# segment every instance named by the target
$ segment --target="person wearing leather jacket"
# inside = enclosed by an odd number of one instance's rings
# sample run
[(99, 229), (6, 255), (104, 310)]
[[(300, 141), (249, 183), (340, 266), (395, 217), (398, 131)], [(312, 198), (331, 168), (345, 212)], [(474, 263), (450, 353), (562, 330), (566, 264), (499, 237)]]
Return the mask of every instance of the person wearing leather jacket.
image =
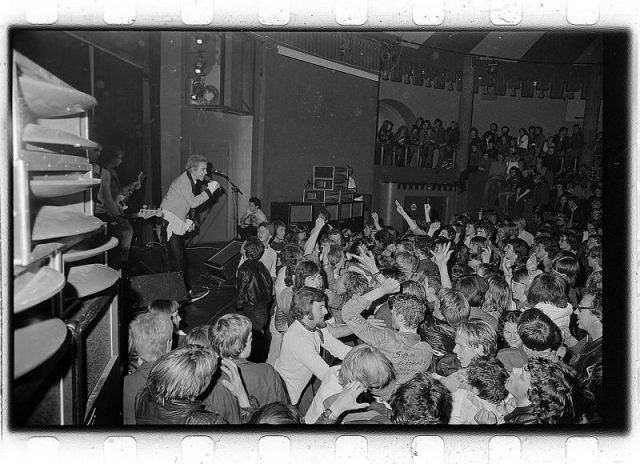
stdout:
[(273, 282), (271, 276), (263, 263), (259, 261), (264, 251), (264, 245), (255, 237), (249, 237), (241, 247), (242, 260), (237, 272), (237, 286), (238, 294), (236, 302), (236, 308), (243, 311), (245, 315), (251, 320), (253, 331), (261, 331), (266, 327), (268, 320), (268, 309), (271, 303)]

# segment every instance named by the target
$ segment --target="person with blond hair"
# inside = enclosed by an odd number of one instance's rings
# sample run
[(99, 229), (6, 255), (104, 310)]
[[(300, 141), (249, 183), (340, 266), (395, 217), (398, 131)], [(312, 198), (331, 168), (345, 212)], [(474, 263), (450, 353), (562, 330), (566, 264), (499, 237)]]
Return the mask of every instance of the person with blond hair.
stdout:
[(217, 181), (209, 181), (205, 189), (200, 194), (195, 194), (198, 182), (204, 182), (207, 171), (208, 158), (198, 155), (192, 155), (187, 159), (184, 172), (173, 180), (167, 192), (164, 196), (161, 205), (166, 227), (166, 237), (170, 254), (172, 271), (183, 272), (186, 287), (192, 301), (205, 297), (210, 292), (208, 291), (194, 293), (190, 286), (190, 278), (187, 274), (188, 270), (184, 241), (184, 235), (194, 228), (192, 221), (187, 219), (187, 215), (190, 209), (195, 208), (212, 198), (215, 191), (220, 187)]
[[(207, 409), (199, 398), (209, 386), (217, 368), (218, 358), (211, 348), (188, 344), (168, 353), (161, 357), (152, 368), (144, 388), (135, 399), (136, 421), (137, 425), (213, 425), (226, 423), (222, 416), (216, 412)], [(221, 370), (229, 377), (220, 382), (235, 395), (243, 411), (243, 422), (247, 421), (253, 411), (236, 366), (231, 361), (222, 359)]]
[(171, 349), (173, 326), (170, 316), (166, 313), (149, 311), (138, 315), (129, 325), (129, 339), (130, 351), (136, 353), (137, 357), (136, 361), (137, 369), (132, 373), (124, 377), (123, 396), (123, 423), (127, 425), (136, 424), (135, 417), (134, 401), (136, 396), (145, 385), (154, 362)]
[(365, 387), (372, 395), (380, 397), (384, 400), (388, 400), (395, 384), (395, 376), (391, 362), (384, 355), (381, 351), (366, 344), (360, 344), (351, 349), (344, 359), (341, 365), (331, 367), (324, 376), (321, 384), (305, 416), (305, 424), (314, 424), (321, 416), (326, 409), (330, 408), (337, 395), (351, 382), (357, 381)]
[(215, 323), (210, 326), (209, 337), (212, 349), (222, 358), (231, 360), (237, 367), (248, 394), (256, 399), (259, 407), (274, 402), (289, 403), (286, 392), (281, 378), (274, 368), (268, 363), (255, 363), (247, 360), (251, 353), (252, 340), (251, 321), (245, 316), (237, 314), (228, 314), (219, 318)]

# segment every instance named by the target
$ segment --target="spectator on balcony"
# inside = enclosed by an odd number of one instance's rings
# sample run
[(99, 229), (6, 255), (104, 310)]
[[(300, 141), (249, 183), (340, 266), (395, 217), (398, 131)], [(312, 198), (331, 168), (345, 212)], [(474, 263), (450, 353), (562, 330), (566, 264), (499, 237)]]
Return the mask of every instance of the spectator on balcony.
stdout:
[(378, 132), (378, 143), (383, 144), (387, 144), (393, 142), (393, 124), (390, 120), (385, 120), (380, 128)]
[(497, 138), (494, 143), (497, 150), (502, 153), (507, 153), (511, 143), (512, 137), (509, 135), (510, 129), (508, 126), (504, 125), (501, 129), (501, 134)]
[(398, 128), (393, 138), (394, 149), (395, 155), (394, 157), (396, 166), (404, 166), (405, 156), (405, 151), (407, 150), (409, 141), (409, 131), (407, 126), (403, 125)]
[(496, 122), (490, 124), (489, 130), (483, 134), (482, 138), (482, 142), (481, 151), (489, 151), (489, 142), (492, 142), (494, 146), (498, 140), (498, 136), (497, 132), (498, 128)]
[[(434, 119), (434, 129), (435, 135), (434, 140), (434, 144), (432, 147), (432, 162), (431, 167), (434, 168), (438, 167), (441, 156), (443, 152), (446, 148), (448, 143), (448, 134), (446, 130), (442, 127), (442, 121), (439, 119)], [(435, 149), (439, 150), (436, 157)]]

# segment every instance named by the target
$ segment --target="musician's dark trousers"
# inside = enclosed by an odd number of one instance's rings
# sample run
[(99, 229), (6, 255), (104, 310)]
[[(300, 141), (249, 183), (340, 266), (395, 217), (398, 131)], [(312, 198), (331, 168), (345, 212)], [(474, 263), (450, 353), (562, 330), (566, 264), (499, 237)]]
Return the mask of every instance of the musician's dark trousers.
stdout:
[(123, 217), (115, 217), (107, 212), (103, 214), (98, 214), (95, 216), (107, 223), (107, 233), (118, 238), (119, 244), (117, 248), (120, 252), (118, 257), (119, 261), (115, 263), (111, 261), (113, 265), (119, 265), (123, 268), (128, 262), (128, 258), (133, 236), (133, 228), (127, 219)]
[(166, 244), (168, 244), (169, 258), (171, 271), (182, 273), (187, 291), (191, 290), (189, 283), (190, 281), (188, 273), (188, 268), (186, 260), (186, 255), (184, 241), (184, 236), (173, 234)]

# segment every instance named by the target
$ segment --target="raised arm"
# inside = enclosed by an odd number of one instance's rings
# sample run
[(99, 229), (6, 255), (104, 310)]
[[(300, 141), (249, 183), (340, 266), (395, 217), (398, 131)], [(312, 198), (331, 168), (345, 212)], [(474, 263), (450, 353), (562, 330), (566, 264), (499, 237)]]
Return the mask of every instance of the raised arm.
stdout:
[(450, 250), (451, 242), (447, 242), (446, 244), (442, 245), (437, 245), (436, 250), (431, 252), (433, 259), (437, 265), (439, 269), (441, 280), (441, 286), (444, 288), (451, 288), (452, 285), (448, 271), (447, 264), (454, 250)]
[(425, 203), (424, 206), (425, 220), (427, 224), (431, 222), (430, 211), (431, 211), (431, 207), (429, 203)]
[(372, 212), (371, 215), (372, 221), (373, 219), (375, 229), (378, 231), (382, 229), (382, 228), (379, 223), (379, 216), (377, 212)]
[(390, 329), (382, 328), (376, 326), (364, 318), (361, 313), (370, 306), (372, 302), (387, 294), (390, 294), (399, 291), (399, 283), (392, 279), (386, 279), (381, 286), (373, 290), (362, 296), (354, 296), (343, 306), (342, 315), (345, 322), (353, 331), (355, 335), (366, 343), (376, 347), (382, 346), (387, 342)]
[(318, 218), (316, 219), (314, 228), (311, 231), (309, 237), (305, 243), (304, 252), (304, 256), (308, 255), (313, 253), (314, 248), (320, 233), (322, 229), (326, 223), (322, 216), (318, 216)]
[(419, 228), (416, 223), (406, 212), (401, 204), (396, 200), (395, 202), (397, 211), (404, 219), (407, 223), (410, 229), (414, 234), (419, 235), (426, 235), (426, 233)]

